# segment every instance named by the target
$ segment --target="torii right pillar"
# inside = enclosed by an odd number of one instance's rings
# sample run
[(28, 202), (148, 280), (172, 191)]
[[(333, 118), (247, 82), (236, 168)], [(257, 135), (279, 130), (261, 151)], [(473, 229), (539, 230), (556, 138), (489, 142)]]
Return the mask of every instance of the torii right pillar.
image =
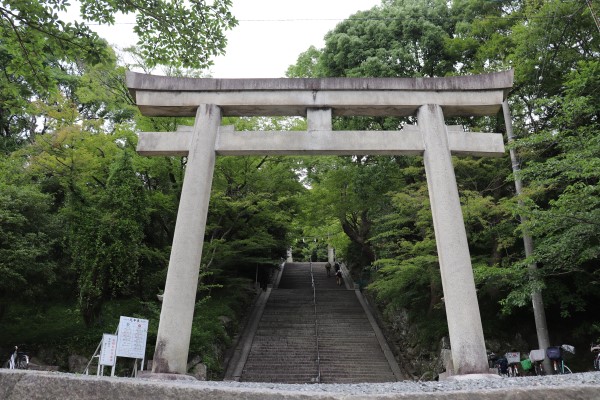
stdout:
[(487, 373), (489, 369), (487, 362), (486, 351), (468, 244), (454, 171), (443, 112), (439, 105), (428, 104), (420, 107), (417, 114), (418, 127), (423, 139), (424, 149), (423, 155), (429, 193), (444, 296), (454, 370), (450, 373), (459, 375)]

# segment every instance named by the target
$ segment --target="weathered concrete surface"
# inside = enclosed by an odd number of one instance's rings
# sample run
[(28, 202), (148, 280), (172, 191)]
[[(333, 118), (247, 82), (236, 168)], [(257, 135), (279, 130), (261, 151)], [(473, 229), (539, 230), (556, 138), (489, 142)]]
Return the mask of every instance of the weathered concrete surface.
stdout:
[(469, 115), (491, 115), (499, 111), (508, 90), (512, 87), (513, 70), (490, 74), (434, 78), (321, 78), (237, 79), (181, 78), (149, 75), (131, 72), (127, 72), (127, 85), (143, 114), (153, 116), (194, 116), (198, 104), (214, 104), (220, 106), (224, 116), (305, 116), (309, 108), (330, 108), (333, 116), (406, 116), (415, 114), (422, 104), (440, 104), (446, 116)]
[(153, 364), (153, 372), (186, 374), (189, 347), (202, 250), (214, 168), (216, 158), (214, 147), (221, 118), (219, 107), (212, 105), (201, 105), (198, 110), (189, 148), (189, 153), (180, 201), (166, 281)]
[[(297, 131), (235, 131), (229, 127), (220, 127), (215, 147), (216, 155), (238, 156), (251, 155), (354, 155), (359, 154), (382, 155), (421, 155), (425, 149), (420, 131), (413, 126), (407, 124), (402, 131), (343, 131), (321, 130)], [(467, 132), (448, 129), (448, 145), (453, 155), (463, 155), (494, 157), (499, 157), (505, 155), (502, 134)], [(177, 131), (179, 132), (140, 132), (137, 150), (141, 155), (156, 156), (187, 156), (193, 132)]]
[(456, 155), (482, 157), (502, 157), (505, 153), (503, 134), (496, 133), (464, 132), (462, 125), (458, 126), (446, 125), (448, 145), (452, 155)]
[(307, 125), (308, 131), (332, 131), (332, 112), (330, 108), (320, 109), (310, 109), (310, 107), (307, 111)]
[(454, 133), (448, 133), (444, 121), (444, 116), (439, 105), (428, 104), (421, 107), (418, 114), (418, 124), (422, 132), (425, 149), (423, 157), (426, 174), (443, 289), (454, 368), (454, 374), (486, 373), (489, 369), (470, 256), (457, 185), (447, 138)]
[(443, 77), (445, 78), (350, 78), (339, 77), (335, 78), (267, 78), (227, 79), (201, 78), (185, 78), (160, 76), (131, 72), (127, 72), (127, 85), (132, 90), (191, 91), (221, 92), (228, 91), (274, 91), (307, 90), (361, 91), (370, 90), (405, 90), (412, 91), (421, 90), (438, 91), (500, 89), (505, 89), (512, 85), (513, 70), (479, 75)]
[(281, 390), (264, 387), (249, 388), (216, 386), (206, 382), (170, 381), (161, 381), (141, 379), (101, 377), (35, 371), (28, 371), (0, 369), (0, 400), (44, 400), (48, 399), (75, 400), (83, 399), (88, 400), (104, 399), (117, 400), (157, 399), (166, 400), (186, 400), (190, 399), (217, 400), (229, 399), (234, 400), (323, 400), (338, 399), (391, 400), (395, 399), (410, 400), (503, 400), (508, 399), (531, 400), (563, 400), (567, 399), (588, 400), (598, 399), (600, 385), (583, 384), (575, 386), (550, 386), (522, 388), (514, 387), (490, 390), (431, 392), (382, 393), (372, 394), (364, 393), (354, 395), (332, 391), (320, 391), (316, 384), (313, 392), (307, 391), (314, 385), (298, 385), (298, 390)]

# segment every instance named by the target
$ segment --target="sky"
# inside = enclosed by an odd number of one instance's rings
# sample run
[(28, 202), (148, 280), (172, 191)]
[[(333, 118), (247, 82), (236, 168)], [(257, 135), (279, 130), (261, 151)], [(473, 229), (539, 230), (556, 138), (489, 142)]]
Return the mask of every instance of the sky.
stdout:
[[(381, 0), (233, 0), (232, 14), (239, 20), (238, 26), (227, 32), (228, 42), (225, 55), (214, 59), (215, 64), (210, 68), (210, 75), (215, 78), (283, 78), (288, 67), (296, 62), (298, 56), (312, 45), (322, 49), (324, 35), (340, 22), (358, 11), (366, 10), (380, 4)], [(132, 31), (133, 16), (125, 16), (117, 19), (117, 25), (110, 27), (90, 26), (112, 45), (122, 48), (135, 44), (136, 38)]]

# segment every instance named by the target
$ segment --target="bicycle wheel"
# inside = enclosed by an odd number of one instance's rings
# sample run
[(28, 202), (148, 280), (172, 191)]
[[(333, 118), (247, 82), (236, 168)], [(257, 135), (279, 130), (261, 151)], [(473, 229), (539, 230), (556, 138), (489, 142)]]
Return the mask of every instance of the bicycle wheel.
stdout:
[(18, 357), (15, 363), (15, 368), (18, 369), (27, 369), (28, 367), (28, 360), (26, 356), (21, 356), (19, 357)]

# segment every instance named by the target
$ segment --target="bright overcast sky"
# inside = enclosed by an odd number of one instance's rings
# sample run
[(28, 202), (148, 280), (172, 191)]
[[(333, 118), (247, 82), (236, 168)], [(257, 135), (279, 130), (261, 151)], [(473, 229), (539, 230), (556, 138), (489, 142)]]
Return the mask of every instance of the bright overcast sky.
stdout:
[[(299, 1), (281, 0), (234, 0), (232, 12), (239, 21), (238, 26), (227, 32), (228, 42), (225, 56), (218, 57), (211, 69), (211, 75), (216, 78), (271, 78), (284, 77), (288, 67), (296, 62), (298, 55), (313, 45), (318, 48), (323, 48), (323, 36), (340, 22), (358, 11), (369, 9), (380, 4), (380, 0), (303, 0)], [(131, 30), (132, 17), (125, 17), (118, 20), (116, 26), (109, 27), (91, 26), (95, 30), (111, 44), (121, 48), (135, 44), (136, 39)]]

